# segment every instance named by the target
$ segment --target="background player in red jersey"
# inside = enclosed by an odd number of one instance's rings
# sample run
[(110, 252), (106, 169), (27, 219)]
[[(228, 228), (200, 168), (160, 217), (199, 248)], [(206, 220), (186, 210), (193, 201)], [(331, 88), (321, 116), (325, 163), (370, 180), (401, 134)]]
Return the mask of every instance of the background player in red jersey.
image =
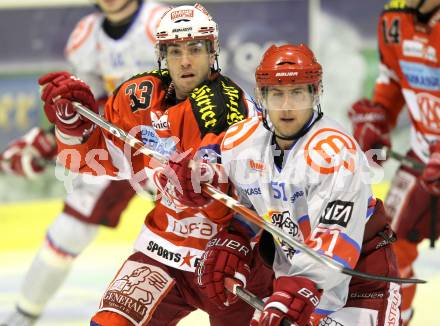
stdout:
[[(377, 79), (373, 98), (360, 100), (352, 105), (349, 115), (353, 125), (354, 134), (364, 151), (376, 148), (391, 147), (390, 132), (396, 125), (397, 118), (405, 104), (408, 108), (411, 124), (411, 148), (406, 155), (427, 165), (422, 172), (401, 166), (394, 177), (385, 202), (387, 212), (392, 218), (392, 226), (397, 234), (398, 240), (393, 246), (397, 256), (401, 277), (412, 277), (414, 273), (412, 266), (418, 255), (417, 246), (424, 239), (431, 239), (432, 244), (438, 237), (440, 226), (439, 212), (440, 204), (438, 198), (440, 191), (440, 117), (437, 112), (440, 105), (440, 84), (438, 76), (440, 57), (440, 0), (407, 0), (405, 1), (390, 1), (379, 19), (378, 34), (380, 57), (380, 74)], [(416, 285), (405, 285), (403, 289), (402, 318), (405, 324), (409, 323), (413, 313), (411, 306), (416, 290)]]
[[(31, 325), (39, 318), (46, 304), (61, 286), (71, 269), (75, 260), (92, 241), (96, 236), (100, 225), (116, 227), (122, 213), (135, 193), (129, 182), (106, 179), (85, 179), (79, 174), (73, 181), (73, 191), (66, 196), (63, 210), (49, 227), (44, 241), (25, 276), (15, 311), (4, 322), (10, 326), (18, 325), (22, 326)], [(144, 2), (137, 0), (98, 0), (97, 5), (101, 12), (91, 14), (81, 19), (72, 33), (66, 46), (65, 54), (75, 73), (90, 85), (95, 96), (102, 105), (118, 84), (133, 74), (155, 66), (154, 41), (154, 29), (165, 7), (152, 1)], [(52, 131), (45, 131), (40, 128), (34, 128), (23, 137), (11, 143), (0, 155), (0, 168), (3, 172), (30, 178), (34, 178), (45, 169), (44, 162), (55, 159), (56, 151), (56, 142)], [(112, 55), (121, 57), (117, 66), (110, 59)]]

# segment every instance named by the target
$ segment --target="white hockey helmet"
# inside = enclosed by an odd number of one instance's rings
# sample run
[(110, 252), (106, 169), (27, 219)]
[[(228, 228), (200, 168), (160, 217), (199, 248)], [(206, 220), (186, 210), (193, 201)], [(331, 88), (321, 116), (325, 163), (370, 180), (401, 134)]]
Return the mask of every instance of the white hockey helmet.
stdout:
[(163, 59), (163, 55), (161, 49), (161, 45), (173, 42), (196, 40), (208, 40), (211, 44), (211, 50), (216, 56), (219, 52), (218, 33), (217, 24), (205, 8), (197, 2), (194, 6), (186, 5), (170, 8), (162, 17), (157, 28), (156, 39), (156, 47), (159, 59)]

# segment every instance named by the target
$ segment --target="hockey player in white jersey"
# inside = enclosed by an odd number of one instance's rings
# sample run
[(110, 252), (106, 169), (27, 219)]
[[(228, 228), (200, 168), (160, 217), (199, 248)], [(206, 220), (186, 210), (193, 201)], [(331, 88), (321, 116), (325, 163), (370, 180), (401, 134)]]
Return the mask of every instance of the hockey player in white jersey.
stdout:
[[(63, 210), (49, 227), (45, 239), (25, 277), (15, 311), (2, 325), (32, 325), (39, 317), (48, 301), (62, 284), (69, 272), (75, 259), (89, 244), (96, 236), (100, 225), (117, 227), (121, 214), (136, 193), (128, 181), (114, 181), (106, 179), (84, 179), (80, 174), (73, 182), (74, 189), (65, 199)], [(80, 20), (71, 35), (65, 49), (65, 56), (72, 66), (74, 74), (89, 84), (95, 96), (102, 104), (120, 82), (137, 73), (154, 68), (156, 64), (154, 47), (156, 26), (166, 7), (152, 1), (128, 0), (97, 0), (99, 12), (91, 14)], [(40, 161), (53, 159), (56, 154), (56, 146), (52, 132), (35, 128), (26, 135), (10, 144), (0, 156), (1, 171), (32, 178), (44, 170)]]
[[(397, 277), (395, 258), (389, 245), (393, 240), (393, 233), (387, 224), (382, 204), (372, 196), (368, 163), (358, 144), (338, 123), (322, 114), (320, 104), (322, 69), (311, 51), (304, 45), (270, 46), (256, 71), (257, 93), (263, 112), (262, 118), (250, 118), (229, 127), (221, 146), (221, 160), (230, 182), (235, 187), (240, 201), (253, 209), (263, 218), (276, 225), (285, 233), (305, 243), (318, 252), (329, 257), (351, 269)], [(400, 286), (396, 284), (363, 280), (335, 272), (279, 239), (274, 239), (266, 232), (260, 238), (260, 248), (275, 272), (272, 295), (266, 299), (263, 313), (255, 316), (253, 325), (279, 325), (285, 316), (300, 326), (309, 325), (399, 325)], [(236, 269), (241, 259), (240, 253), (229, 245), (230, 241), (213, 237), (197, 267), (197, 284), (217, 303), (227, 302), (227, 297), (222, 287), (225, 277), (233, 277), (245, 284)], [(182, 186), (182, 194), (177, 193), (178, 199), (189, 201), (193, 190), (190, 170), (185, 163), (171, 165)], [(259, 231), (238, 214), (235, 218), (246, 227), (236, 228), (235, 243), (244, 243)], [(219, 257), (227, 257), (219, 263)]]

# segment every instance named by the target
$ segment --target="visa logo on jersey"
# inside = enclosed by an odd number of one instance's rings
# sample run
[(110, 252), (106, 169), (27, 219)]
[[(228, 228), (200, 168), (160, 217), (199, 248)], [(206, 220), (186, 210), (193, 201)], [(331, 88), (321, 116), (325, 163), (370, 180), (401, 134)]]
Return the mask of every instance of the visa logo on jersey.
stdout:
[(339, 225), (343, 227), (346, 227), (351, 217), (354, 203), (352, 202), (338, 200), (334, 200), (336, 201), (329, 202), (324, 212), (320, 218), (319, 222), (324, 224), (333, 225)]

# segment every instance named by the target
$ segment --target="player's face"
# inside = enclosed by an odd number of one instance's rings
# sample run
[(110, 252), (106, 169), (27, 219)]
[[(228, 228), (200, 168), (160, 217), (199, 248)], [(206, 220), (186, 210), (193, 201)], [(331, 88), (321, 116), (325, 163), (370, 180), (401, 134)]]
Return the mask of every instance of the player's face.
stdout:
[(214, 62), (214, 55), (209, 53), (206, 41), (189, 41), (187, 42), (178, 42), (169, 44), (166, 49), (166, 60), (170, 75), (174, 83), (177, 98), (182, 99), (188, 96), (198, 85), (209, 77), (210, 69)]
[(101, 9), (105, 14), (111, 14), (120, 12), (123, 9), (129, 4), (132, 2), (134, 2), (133, 6), (137, 2), (133, 0), (97, 0), (97, 3)]
[(275, 129), (275, 134), (284, 137), (289, 137), (295, 135), (307, 122), (310, 118), (313, 112), (313, 95), (310, 90), (310, 85), (301, 85), (269, 86), (265, 98), (265, 106), (268, 111), (269, 118)]

